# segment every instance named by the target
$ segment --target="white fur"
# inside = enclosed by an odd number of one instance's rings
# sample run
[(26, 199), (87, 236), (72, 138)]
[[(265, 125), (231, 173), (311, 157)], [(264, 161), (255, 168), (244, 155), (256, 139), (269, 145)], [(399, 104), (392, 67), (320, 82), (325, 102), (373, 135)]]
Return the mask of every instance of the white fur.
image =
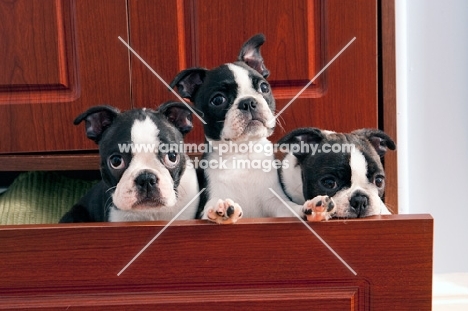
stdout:
[(336, 193), (333, 198), (336, 204), (336, 216), (346, 218), (354, 216), (354, 215), (350, 210), (350, 198), (357, 192), (361, 192), (367, 195), (369, 199), (367, 208), (364, 215), (360, 215), (362, 217), (384, 213), (389, 213), (387, 209), (378, 194), (378, 189), (374, 184), (369, 182), (366, 175), (367, 171), (367, 163), (364, 156), (360, 150), (354, 150), (351, 154), (350, 160), (351, 174), (351, 187), (348, 189), (344, 189)]
[(361, 151), (354, 149), (350, 156), (351, 179), (351, 186), (352, 184), (351, 190), (355, 190), (352, 188), (359, 188), (360, 185), (364, 185), (368, 183), (368, 179), (366, 175), (367, 171), (367, 163), (365, 158)]
[[(225, 163), (228, 168), (206, 168), (205, 173), (209, 184), (208, 189), (209, 199), (204, 208), (202, 218), (207, 219), (208, 211), (216, 206), (220, 200), (230, 199), (241, 206), (243, 217), (249, 218), (258, 217), (289, 217), (293, 216), (290, 210), (271, 192), (269, 187), (300, 215), (303, 215), (302, 206), (291, 202), (283, 192), (276, 167), (266, 171), (260, 167), (254, 168), (255, 163), (268, 163), (273, 164), (275, 160), (274, 155), (267, 152), (256, 152), (252, 150), (246, 153), (232, 152), (221, 155), (216, 151), (220, 144), (224, 144), (228, 141), (233, 144), (241, 144), (250, 143), (263, 145), (264, 150), (273, 150), (272, 143), (266, 138), (271, 134), (276, 122), (273, 113), (259, 90), (254, 89), (247, 69), (234, 64), (227, 64), (233, 75), (238, 86), (237, 97), (226, 114), (220, 141), (212, 141), (214, 151), (207, 155), (209, 161), (213, 160), (217, 163)], [(239, 102), (248, 97), (253, 97), (257, 103), (255, 112), (256, 120), (252, 120), (252, 116), (238, 109)], [(241, 160), (251, 164), (251, 166), (241, 167), (237, 165)], [(277, 160), (277, 167), (281, 165)]]
[[(377, 187), (372, 183), (369, 182), (366, 175), (367, 171), (367, 163), (362, 152), (358, 150), (354, 150), (351, 154), (350, 160), (351, 174), (351, 187), (339, 191), (332, 197), (336, 205), (335, 211), (335, 216), (343, 218), (353, 217), (354, 215), (350, 210), (350, 200), (352, 196), (357, 190), (369, 196), (369, 205), (365, 214), (360, 217), (366, 216), (384, 214), (391, 214), (379, 196)], [(286, 192), (296, 204), (303, 204), (305, 200), (302, 188), (301, 167), (293, 165), (297, 162), (297, 158), (291, 154), (287, 154), (283, 160), (283, 163), (288, 162), (288, 168), (283, 168), (281, 178)]]
[(305, 204), (305, 199), (303, 193), (302, 173), (301, 168), (298, 164), (297, 158), (293, 154), (289, 153), (283, 158), (282, 164), (282, 172), (281, 176), (283, 185), (286, 193), (290, 196), (293, 202), (300, 204)]
[[(226, 115), (223, 129), (221, 135), (221, 139), (235, 141), (245, 141), (269, 136), (275, 124), (275, 119), (266, 101), (260, 93), (252, 87), (252, 83), (247, 70), (234, 64), (227, 64), (234, 76), (238, 87), (237, 92), (238, 96), (230, 108)], [(238, 108), (239, 102), (248, 97), (252, 97), (258, 102), (257, 111), (262, 120), (253, 122), (242, 113)]]
[[(197, 184), (196, 174), (194, 168), (187, 168), (182, 177), (178, 189), (178, 197), (174, 189), (174, 182), (168, 170), (159, 160), (156, 153), (158, 149), (160, 142), (158, 138), (159, 130), (151, 119), (148, 117), (142, 121), (136, 120), (133, 125), (131, 131), (131, 136), (132, 142), (135, 146), (146, 144), (150, 149), (133, 152), (130, 164), (122, 176), (112, 196), (113, 203), (116, 208), (112, 208), (109, 217), (110, 221), (166, 220), (169, 220), (177, 214), (187, 203), (191, 199), (198, 193), (198, 187), (194, 187), (193, 184)], [(134, 180), (144, 171), (150, 172), (157, 175), (160, 198), (164, 203), (164, 206), (148, 208), (144, 206), (136, 206), (137, 202), (137, 191)], [(193, 219), (196, 213), (198, 199), (185, 212), (180, 219)]]
[[(228, 198), (240, 205), (243, 211), (243, 217), (249, 218), (262, 217), (291, 217), (294, 215), (278, 199), (269, 189), (270, 187), (300, 215), (302, 215), (302, 206), (293, 203), (285, 196), (280, 184), (277, 169), (271, 169), (268, 173), (261, 169), (247, 168), (241, 168), (234, 164), (244, 160), (252, 162), (253, 160), (262, 161), (275, 161), (274, 156), (263, 153), (250, 152), (244, 153), (228, 153), (220, 155), (215, 151), (209, 154), (209, 159), (217, 161), (218, 164), (223, 160), (227, 167), (226, 169), (211, 169), (209, 168), (205, 170), (209, 183), (209, 187), (210, 199), (205, 206), (203, 217), (206, 220), (208, 209), (214, 207), (220, 199), (224, 200)], [(264, 138), (254, 143), (266, 145), (271, 145), (271, 142)], [(213, 141), (213, 149), (215, 150), (221, 142)]]
[[(109, 221), (114, 222), (137, 221), (143, 221), (170, 220), (198, 194), (199, 190), (195, 169), (192, 167), (188, 166), (182, 176), (179, 185), (177, 189), (178, 193), (178, 198), (176, 204), (172, 206), (165, 206), (142, 210), (126, 210), (112, 209), (109, 217)], [(194, 219), (198, 208), (199, 198), (196, 198), (177, 219), (182, 220), (187, 220)]]

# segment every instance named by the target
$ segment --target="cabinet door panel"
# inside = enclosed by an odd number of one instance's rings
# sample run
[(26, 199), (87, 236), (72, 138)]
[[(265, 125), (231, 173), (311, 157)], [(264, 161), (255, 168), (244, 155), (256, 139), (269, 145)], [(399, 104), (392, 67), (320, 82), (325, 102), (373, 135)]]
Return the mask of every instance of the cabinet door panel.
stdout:
[(86, 139), (82, 126), (77, 127), (73, 126), (73, 119), (90, 106), (105, 103), (125, 109), (130, 108), (130, 84), (128, 66), (128, 52), (117, 39), (119, 35), (125, 38), (127, 33), (125, 1), (72, 1), (54, 0), (34, 1), (21, 0), (12, 2), (0, 1), (0, 11), (2, 22), (0, 33), (2, 45), (0, 49), (0, 66), (5, 69), (0, 72), (0, 123), (2, 127), (0, 134), (0, 153), (46, 152), (53, 151), (96, 149), (96, 145)]
[[(195, 38), (193, 43), (194, 55), (192, 62), (199, 66), (211, 68), (236, 59), (242, 43), (255, 33), (265, 33), (267, 40), (261, 51), (271, 75), (269, 81), (275, 89), (276, 98), (291, 98), (321, 69), (319, 64), (321, 43), (320, 36), (320, 19), (321, 5), (319, 1), (296, 0), (292, 1), (272, 1), (268, 0), (248, 1), (229, 0), (221, 2), (214, 0), (202, 0), (195, 3), (193, 10), (192, 26)], [(317, 82), (305, 93), (310, 97), (318, 97)]]
[[(44, 93), (58, 92), (64, 89), (76, 89), (76, 83), (74, 73), (76, 57), (75, 45), (63, 35), (72, 31), (70, 6), (63, 7), (62, 2), (34, 2), (28, 3), (23, 1), (16, 4), (2, 2), (1, 16), (4, 36), (2, 56), (0, 60), (0, 65), (3, 69), (3, 73), (0, 77), (0, 89), (13, 91), (10, 97), (7, 92), (2, 92), (2, 101), (22, 102), (28, 98), (21, 98), (22, 91), (26, 90), (31, 91), (35, 90)], [(55, 100), (52, 96), (49, 100)]]
[(119, 271), (168, 223), (164, 221), (120, 223), (69, 224), (34, 226), (0, 226), (0, 310), (60, 309), (83, 310), (325, 310), (431, 310), (433, 219), (428, 215), (385, 215), (352, 220), (335, 220), (310, 224), (315, 230), (358, 275), (353, 274), (296, 218), (241, 219), (238, 224), (231, 226), (217, 226), (200, 220), (175, 222), (119, 276)]
[[(236, 59), (242, 43), (255, 33), (265, 33), (267, 40), (262, 49), (262, 54), (271, 73), (269, 78), (277, 103), (277, 112), (287, 105), (294, 96), (349, 42), (356, 37), (353, 43), (278, 118), (278, 126), (272, 139), (275, 140), (296, 127), (313, 126), (340, 131), (347, 131), (365, 127), (376, 127), (378, 122), (377, 113), (377, 13), (376, 2), (371, 0), (349, 1), (332, 0), (328, 1), (305, 0), (285, 1), (260, 0), (256, 1), (240, 0), (181, 0), (160, 7), (147, 0), (143, 1), (130, 1), (132, 43), (156, 66), (155, 70), (168, 81), (184, 68), (196, 66), (211, 68)], [(144, 106), (147, 102), (157, 105), (163, 101), (176, 98), (137, 62), (132, 62), (132, 88), (136, 105)], [(195, 119), (195, 130), (187, 136), (187, 141), (203, 142), (202, 123)], [(167, 21), (163, 27), (161, 20)]]
[[(7, 43), (0, 52), (5, 71), (0, 74), (0, 121), (4, 129), (0, 134), (0, 153), (14, 153), (96, 149), (95, 145), (84, 137), (82, 128), (72, 126), (72, 119), (91, 105), (106, 103), (125, 109), (136, 107), (154, 107), (175, 97), (141, 62), (132, 56), (116, 37), (121, 36), (168, 82), (182, 69), (194, 66), (213, 67), (235, 59), (243, 42), (257, 32), (264, 32), (268, 40), (262, 48), (266, 64), (271, 72), (270, 78), (279, 111), (355, 36), (357, 40), (296, 100), (280, 116), (274, 140), (296, 127), (314, 126), (341, 131), (377, 126), (376, 3), (370, 0), (347, 2), (337, 0), (323, 1), (312, 0), (274, 1), (269, 0), (247, 1), (180, 0), (157, 3), (148, 0), (136, 1), (71, 1), (49, 0), (39, 2), (21, 1), (1, 3), (0, 12), (5, 16), (0, 40)], [(189, 142), (203, 142), (202, 124), (195, 118), (195, 130), (187, 136)]]

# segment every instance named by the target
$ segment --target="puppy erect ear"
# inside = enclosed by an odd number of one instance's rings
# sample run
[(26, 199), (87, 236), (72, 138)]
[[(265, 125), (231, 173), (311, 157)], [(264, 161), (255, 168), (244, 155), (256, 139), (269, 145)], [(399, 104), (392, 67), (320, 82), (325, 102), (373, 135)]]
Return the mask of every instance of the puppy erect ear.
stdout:
[(193, 127), (193, 122), (192, 124), (193, 119), (192, 112), (186, 105), (180, 102), (166, 102), (159, 107), (157, 111), (165, 115), (169, 122), (170, 122), (184, 135), (191, 131)]
[(177, 86), (177, 89), (181, 97), (189, 99), (193, 101), (196, 92), (201, 84), (203, 84), (206, 75), (207, 69), (203, 68), (191, 68), (182, 71), (174, 78), (170, 85), (171, 88)]
[(85, 128), (87, 137), (92, 140), (96, 143), (99, 143), (103, 133), (113, 122), (115, 118), (120, 112), (117, 108), (111, 106), (104, 105), (100, 106), (96, 106), (89, 109), (85, 112), (81, 114), (73, 121), (76, 126), (84, 120), (85, 120)]
[(278, 145), (289, 145), (289, 149), (292, 154), (297, 157), (300, 161), (311, 152), (310, 144), (319, 144), (323, 140), (324, 136), (321, 130), (316, 128), (300, 128), (295, 130), (294, 130), (286, 135), (278, 141)]
[(393, 140), (384, 132), (380, 130), (376, 129), (361, 129), (352, 132), (352, 133), (363, 137), (368, 140), (381, 158), (385, 155), (388, 149), (395, 150), (396, 146)]
[(256, 34), (247, 41), (242, 47), (238, 57), (238, 61), (243, 61), (249, 66), (257, 71), (266, 79), (269, 75), (269, 70), (265, 67), (263, 59), (260, 52), (260, 47), (266, 40), (264, 34)]

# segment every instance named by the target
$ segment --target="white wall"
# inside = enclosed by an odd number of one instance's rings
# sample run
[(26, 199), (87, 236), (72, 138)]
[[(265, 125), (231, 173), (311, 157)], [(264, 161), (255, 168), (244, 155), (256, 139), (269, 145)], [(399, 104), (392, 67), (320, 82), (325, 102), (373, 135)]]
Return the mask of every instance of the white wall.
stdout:
[(402, 210), (411, 213), (430, 213), (434, 218), (435, 226), (434, 249), (434, 273), (468, 272), (468, 201), (464, 201), (468, 193), (468, 0), (396, 0), (397, 44), (397, 56), (398, 146), (400, 189), (399, 205)]

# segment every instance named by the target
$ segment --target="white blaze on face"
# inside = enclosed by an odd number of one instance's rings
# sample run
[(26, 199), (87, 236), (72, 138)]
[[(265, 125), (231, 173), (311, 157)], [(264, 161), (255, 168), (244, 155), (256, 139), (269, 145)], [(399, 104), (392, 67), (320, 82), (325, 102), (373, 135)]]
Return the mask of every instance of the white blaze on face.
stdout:
[(362, 216), (377, 215), (385, 212), (386, 208), (379, 196), (377, 187), (372, 183), (368, 181), (367, 172), (368, 167), (367, 162), (362, 152), (355, 148), (351, 153), (350, 157), (351, 179), (351, 187), (337, 192), (333, 198), (336, 204), (336, 215), (339, 217), (351, 217), (350, 205), (349, 201), (354, 194), (358, 191), (368, 196), (368, 206), (365, 212)]
[[(134, 123), (131, 130), (131, 138), (133, 146), (132, 157), (130, 164), (122, 176), (113, 195), (113, 202), (116, 207), (122, 210), (129, 210), (133, 208), (138, 201), (138, 192), (135, 183), (135, 179), (144, 171), (150, 172), (156, 175), (158, 179), (157, 187), (159, 188), (160, 200), (164, 202), (166, 206), (173, 206), (176, 202), (176, 195), (174, 189), (174, 182), (168, 170), (160, 161), (157, 156), (158, 149), (160, 143), (159, 138), (159, 130), (153, 121), (147, 116), (143, 121), (137, 120)], [(145, 206), (137, 206), (141, 208)]]
[(367, 173), (367, 162), (364, 156), (360, 150), (354, 149), (350, 156), (351, 179), (351, 183), (352, 187), (358, 187), (361, 185), (365, 185), (369, 182), (366, 175)]
[(298, 163), (298, 159), (290, 153), (288, 153), (283, 160), (283, 165), (282, 172), (281, 176), (285, 191), (289, 197), (291, 197), (292, 201), (298, 204), (302, 204), (306, 201), (304, 197), (303, 192), (302, 172), (301, 167)]
[[(269, 136), (269, 129), (274, 127), (275, 123), (273, 115), (268, 105), (268, 104), (259, 91), (253, 88), (252, 83), (248, 70), (234, 64), (227, 64), (227, 65), (233, 74), (238, 87), (237, 92), (237, 97), (230, 108), (226, 115), (223, 130), (221, 134), (221, 138), (231, 140), (244, 139), (248, 141), (251, 135), (256, 139)], [(260, 126), (256, 126), (252, 131), (247, 133), (246, 130), (252, 118), (247, 117), (243, 112), (238, 109), (239, 102), (248, 97), (253, 97), (257, 102), (257, 115), (262, 123), (269, 125), (267, 129), (264, 125)]]

